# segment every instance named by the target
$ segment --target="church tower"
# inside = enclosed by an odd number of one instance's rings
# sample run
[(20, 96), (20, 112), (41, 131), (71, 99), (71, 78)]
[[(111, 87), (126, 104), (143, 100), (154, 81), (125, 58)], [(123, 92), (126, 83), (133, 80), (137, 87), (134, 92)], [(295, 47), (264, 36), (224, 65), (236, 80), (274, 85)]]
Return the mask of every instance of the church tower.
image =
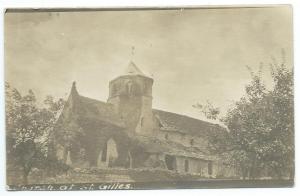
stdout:
[(152, 103), (152, 91), (153, 79), (147, 76), (132, 62), (130, 62), (125, 73), (109, 82), (109, 94), (108, 103), (113, 104), (117, 113), (119, 114), (126, 124), (127, 128), (130, 133), (134, 133), (144, 135), (153, 135), (153, 126)]

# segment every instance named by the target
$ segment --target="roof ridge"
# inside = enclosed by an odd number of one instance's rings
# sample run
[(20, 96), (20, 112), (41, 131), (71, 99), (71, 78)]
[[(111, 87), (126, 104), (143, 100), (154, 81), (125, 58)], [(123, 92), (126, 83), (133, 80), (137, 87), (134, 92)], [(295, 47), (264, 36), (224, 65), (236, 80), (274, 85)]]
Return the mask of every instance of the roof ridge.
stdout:
[(175, 113), (176, 112), (171, 112), (163, 110), (155, 109), (151, 109), (154, 111), (167, 113), (183, 117), (189, 118), (194, 120), (201, 121), (201, 122), (213, 125), (218, 125), (217, 123), (213, 123), (206, 121), (196, 118), (183, 114)]
[(111, 105), (110, 103), (103, 101), (92, 98), (80, 95), (79, 96), (80, 98), (89, 99), (89, 100), (101, 103)]

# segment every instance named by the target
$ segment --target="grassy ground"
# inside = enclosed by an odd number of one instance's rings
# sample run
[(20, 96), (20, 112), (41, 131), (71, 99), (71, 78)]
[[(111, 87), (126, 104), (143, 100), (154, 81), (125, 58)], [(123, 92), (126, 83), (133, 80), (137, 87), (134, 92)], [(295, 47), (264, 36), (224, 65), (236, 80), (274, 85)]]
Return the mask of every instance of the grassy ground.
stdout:
[[(165, 170), (141, 169), (120, 169), (116, 168), (110, 169), (105, 169), (94, 168), (90, 169), (75, 169), (64, 174), (58, 175), (54, 177), (48, 177), (41, 171), (33, 171), (29, 177), (28, 182), (30, 184), (73, 184), (96, 183), (112, 183), (116, 182), (121, 183), (133, 183), (135, 189), (155, 189), (178, 188), (224, 188), (247, 187), (288, 187), (293, 186), (293, 180), (251, 180), (229, 179), (219, 179), (207, 178), (196, 175), (185, 174), (185, 175)], [(15, 169), (13, 173), (9, 172), (7, 184), (12, 185), (22, 185), (22, 179), (20, 173)], [(13, 189), (18, 191), (18, 188)]]
[[(192, 175), (188, 174), (184, 175), (174, 172), (166, 170), (142, 169), (123, 169), (119, 168), (107, 169), (91, 168), (93, 169), (74, 169), (63, 174), (57, 175), (54, 177), (49, 177), (44, 174), (44, 172), (35, 170), (29, 175), (28, 182), (30, 184), (50, 184), (73, 183), (86, 183), (117, 182), (154, 182), (177, 181), (207, 179), (198, 175)], [(22, 174), (20, 170), (16, 169), (8, 172), (7, 184), (22, 184)]]
[[(115, 168), (115, 169), (76, 169), (64, 174), (53, 177), (47, 177), (40, 171), (35, 171), (29, 176), (27, 190), (33, 187), (49, 186), (50, 185), (56, 187), (54, 190), (62, 190), (58, 187), (66, 185), (75, 185), (74, 190), (82, 190), (82, 187), (88, 187), (92, 184), (99, 187), (104, 184), (108, 185), (109, 184), (130, 183), (131, 188), (136, 189), (174, 189), (178, 188), (182, 189), (191, 188), (236, 188), (249, 187), (247, 188), (256, 187), (289, 187), (293, 186), (293, 180), (251, 180), (229, 179), (219, 179), (205, 178), (195, 175), (184, 175), (164, 170), (136, 169), (132, 169), (128, 170)], [(22, 181), (21, 175), (17, 175), (16, 170), (12, 173), (9, 173), (7, 183), (9, 185), (9, 190), (23, 190)]]

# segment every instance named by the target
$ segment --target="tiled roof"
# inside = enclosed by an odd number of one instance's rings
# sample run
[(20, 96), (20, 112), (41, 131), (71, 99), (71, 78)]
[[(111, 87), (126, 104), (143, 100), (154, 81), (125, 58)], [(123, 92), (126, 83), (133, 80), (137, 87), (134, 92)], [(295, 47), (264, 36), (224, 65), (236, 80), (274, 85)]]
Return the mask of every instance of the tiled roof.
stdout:
[(160, 121), (161, 125), (162, 125), (161, 130), (166, 131), (172, 131), (177, 132), (183, 134), (187, 134), (204, 137), (212, 134), (216, 132), (217, 131), (225, 131), (225, 129), (219, 125), (207, 122), (201, 120), (178, 114), (164, 111), (154, 109), (153, 112), (156, 118)]
[(79, 95), (78, 98), (78, 102), (80, 106), (81, 113), (87, 118), (95, 118), (123, 127), (124, 125), (123, 121), (120, 118), (114, 110), (113, 105), (109, 103), (104, 102)]

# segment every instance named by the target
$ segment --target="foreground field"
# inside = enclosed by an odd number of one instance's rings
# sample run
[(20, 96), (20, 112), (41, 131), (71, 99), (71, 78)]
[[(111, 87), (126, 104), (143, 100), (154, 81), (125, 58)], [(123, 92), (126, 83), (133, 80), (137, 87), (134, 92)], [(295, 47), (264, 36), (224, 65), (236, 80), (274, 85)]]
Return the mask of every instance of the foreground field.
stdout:
[(28, 184), (27, 186), (23, 186), (20, 171), (16, 170), (10, 171), (8, 174), (7, 182), (9, 190), (40, 190), (42, 186), (46, 189), (50, 186), (54, 188), (54, 190), (60, 190), (61, 187), (72, 187), (72, 190), (90, 190), (87, 188), (93, 186), (94, 190), (98, 190), (102, 188), (110, 190), (115, 189), (122, 183), (129, 184), (131, 189), (160, 189), (183, 188), (224, 188), (247, 187), (290, 187), (294, 184), (293, 180), (274, 180), (270, 179), (256, 180), (227, 179), (215, 178), (208, 178), (198, 175), (193, 175), (187, 174), (185, 175), (165, 170), (143, 169), (123, 169), (119, 168), (109, 169), (89, 168), (91, 169), (74, 169), (60, 175), (56, 175), (55, 177), (47, 177), (44, 171), (34, 170), (29, 177)]
[[(86, 169), (73, 169), (59, 175), (49, 177), (49, 173), (48, 175), (44, 172), (40, 170), (35, 170), (30, 173), (28, 180), (28, 184), (52, 184), (75, 183), (87, 183), (120, 182), (148, 182), (185, 181), (190, 181), (207, 180), (211, 178), (209, 178), (198, 175), (184, 174), (180, 174), (176, 172), (166, 170), (146, 169), (123, 169), (119, 168), (107, 169), (92, 168)], [(17, 169), (8, 171), (7, 184), (22, 184), (21, 171)]]

